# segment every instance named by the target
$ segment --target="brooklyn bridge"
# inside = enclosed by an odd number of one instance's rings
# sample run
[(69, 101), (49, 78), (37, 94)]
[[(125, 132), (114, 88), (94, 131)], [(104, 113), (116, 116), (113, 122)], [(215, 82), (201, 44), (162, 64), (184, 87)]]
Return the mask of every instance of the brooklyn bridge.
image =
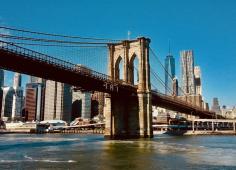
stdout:
[[(197, 116), (200, 118), (215, 118), (215, 113), (203, 108), (201, 97), (190, 96), (182, 91), (180, 87), (173, 88), (171, 87), (165, 87), (165, 84), (161, 78), (167, 71), (161, 63), (156, 53), (150, 46), (151, 40), (145, 37), (141, 37), (131, 40), (116, 40), (78, 37), (53, 34), (1, 27), (6, 32), (0, 33), (0, 67), (3, 69), (39, 77), (46, 79), (69, 84), (80, 90), (105, 92), (105, 98), (104, 115), (106, 119), (105, 130), (105, 136), (110, 138), (131, 137), (153, 137), (152, 126), (152, 106), (156, 106), (183, 113)], [(163, 89), (169, 89), (169, 95), (164, 94)], [(182, 93), (177, 95), (177, 90)], [(102, 50), (107, 52), (101, 52)]]

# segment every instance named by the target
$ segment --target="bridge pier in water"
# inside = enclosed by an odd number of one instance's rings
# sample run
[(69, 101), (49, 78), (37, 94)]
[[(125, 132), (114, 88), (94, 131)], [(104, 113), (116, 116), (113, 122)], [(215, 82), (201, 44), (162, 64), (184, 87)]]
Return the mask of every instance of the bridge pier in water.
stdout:
[[(125, 83), (134, 85), (134, 60), (137, 56), (138, 62), (138, 75), (137, 92), (130, 94), (106, 94), (105, 101), (105, 106), (104, 113), (106, 118), (105, 133), (105, 137), (112, 138), (148, 138), (153, 137), (152, 124), (152, 107), (150, 75), (149, 54), (149, 46), (150, 40), (143, 37), (136, 40), (128, 41), (124, 41), (119, 44), (109, 44), (109, 52), (108, 74), (114, 81), (119, 80)], [(123, 80), (120, 80), (119, 62), (124, 60), (123, 67)]]
[(106, 118), (105, 133), (105, 137), (113, 139), (134, 138), (148, 138), (153, 137), (152, 126), (152, 114), (151, 99), (150, 94), (140, 93), (138, 95), (130, 96), (118, 96), (107, 94), (105, 98), (105, 105), (104, 114)]

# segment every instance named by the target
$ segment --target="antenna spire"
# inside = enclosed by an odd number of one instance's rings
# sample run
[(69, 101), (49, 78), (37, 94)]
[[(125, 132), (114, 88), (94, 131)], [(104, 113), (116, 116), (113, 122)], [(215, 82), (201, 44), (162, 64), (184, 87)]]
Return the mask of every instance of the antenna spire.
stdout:
[(130, 37), (131, 33), (132, 32), (128, 31), (128, 40), (130, 40)]
[(168, 49), (169, 55), (171, 55), (171, 48), (170, 43), (170, 39), (168, 39), (168, 47), (169, 51)]

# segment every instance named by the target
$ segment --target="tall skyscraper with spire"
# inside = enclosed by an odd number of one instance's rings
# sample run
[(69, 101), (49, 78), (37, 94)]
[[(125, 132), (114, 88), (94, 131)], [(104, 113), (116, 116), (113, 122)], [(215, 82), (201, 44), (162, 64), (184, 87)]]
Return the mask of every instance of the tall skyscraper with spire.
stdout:
[(182, 88), (185, 94), (193, 95), (196, 94), (195, 89), (194, 69), (194, 61), (193, 50), (184, 50), (180, 52), (180, 56), (181, 70), (182, 84)]
[(166, 69), (165, 76), (165, 94), (168, 95), (172, 95), (173, 93), (173, 80), (175, 76), (175, 60), (172, 54), (171, 55), (170, 46), (170, 42), (169, 45), (169, 52), (165, 59), (165, 71)]

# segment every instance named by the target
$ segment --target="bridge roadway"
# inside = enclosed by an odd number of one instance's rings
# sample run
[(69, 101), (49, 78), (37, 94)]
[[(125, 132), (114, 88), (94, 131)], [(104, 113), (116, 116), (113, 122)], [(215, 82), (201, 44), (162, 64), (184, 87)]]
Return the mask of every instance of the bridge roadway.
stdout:
[[(112, 81), (109, 76), (92, 70), (85, 67), (74, 64), (40, 53), (18, 46), (13, 44), (0, 41), (0, 68), (13, 71), (35, 76), (47, 79), (69, 84), (78, 87), (85, 90), (94, 91), (98, 91), (112, 94), (113, 95), (125, 96), (130, 95), (137, 95), (137, 87), (126, 83), (122, 81)], [(190, 104), (170, 96), (166, 96), (160, 93), (152, 91), (152, 103), (153, 105), (180, 112), (192, 115), (197, 115), (201, 118), (210, 118), (215, 117), (215, 113), (204, 110), (199, 107), (194, 106)]]

